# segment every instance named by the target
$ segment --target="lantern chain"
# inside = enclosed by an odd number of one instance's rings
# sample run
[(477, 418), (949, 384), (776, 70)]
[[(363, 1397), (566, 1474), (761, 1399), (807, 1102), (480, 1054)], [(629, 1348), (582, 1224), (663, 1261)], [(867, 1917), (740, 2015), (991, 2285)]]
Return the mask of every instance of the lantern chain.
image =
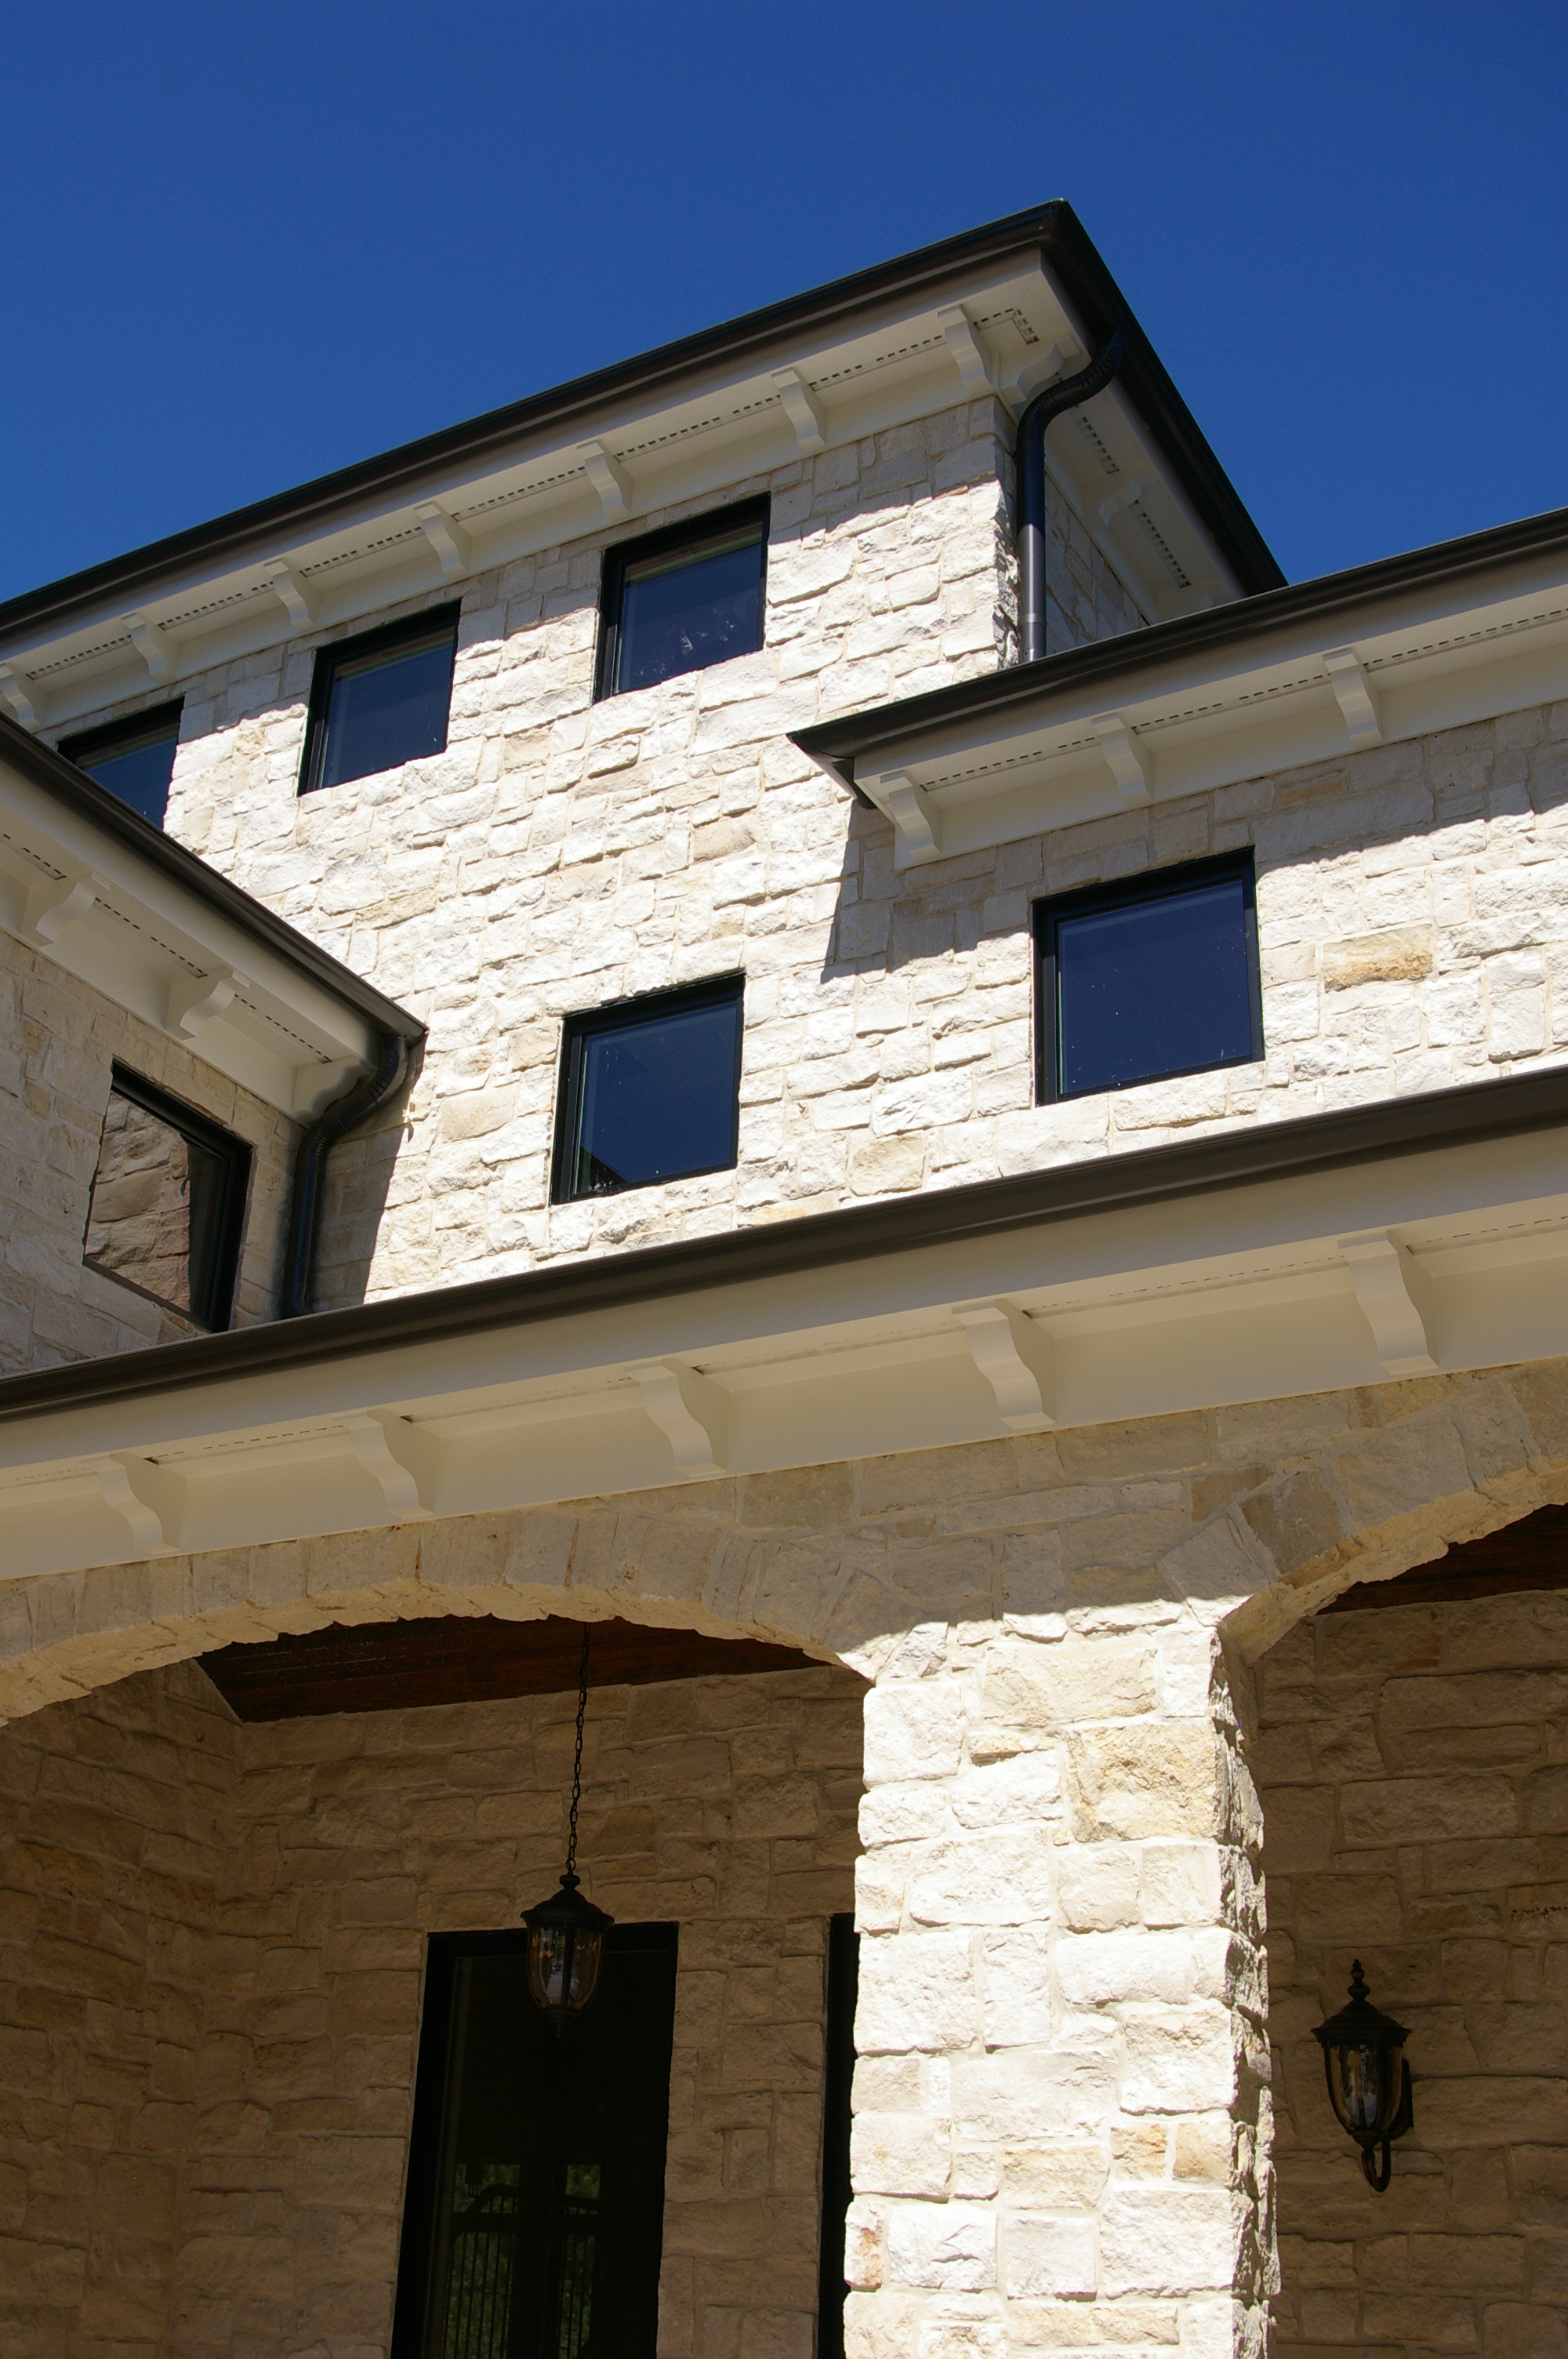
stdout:
[(567, 1862), (567, 1878), (576, 1884), (575, 1864), (581, 1786), (581, 1768), (588, 1680), (587, 1679), (591, 1625), (584, 1624), (579, 1665), (579, 1695), (576, 1729), (573, 1783), (568, 1822), (568, 1843)]

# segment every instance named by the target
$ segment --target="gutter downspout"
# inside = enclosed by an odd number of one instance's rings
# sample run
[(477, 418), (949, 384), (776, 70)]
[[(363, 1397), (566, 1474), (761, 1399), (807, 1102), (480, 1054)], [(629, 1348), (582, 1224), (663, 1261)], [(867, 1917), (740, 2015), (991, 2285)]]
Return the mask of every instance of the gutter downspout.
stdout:
[(305, 1133), (297, 1151), (288, 1214), (279, 1317), (287, 1320), (308, 1314), (325, 1162), (330, 1147), (351, 1132), (359, 1128), (396, 1094), (409, 1072), (411, 1042), (397, 1033), (384, 1030), (379, 1037), (373, 1071), (326, 1107)]
[(1046, 655), (1046, 555), (1044, 433), (1055, 418), (1092, 398), (1109, 384), (1120, 366), (1123, 352), (1123, 333), (1115, 332), (1097, 359), (1074, 376), (1051, 383), (1029, 403), (1020, 420), (1016, 446), (1016, 473), (1020, 517), (1017, 539), (1020, 661), (1028, 664)]

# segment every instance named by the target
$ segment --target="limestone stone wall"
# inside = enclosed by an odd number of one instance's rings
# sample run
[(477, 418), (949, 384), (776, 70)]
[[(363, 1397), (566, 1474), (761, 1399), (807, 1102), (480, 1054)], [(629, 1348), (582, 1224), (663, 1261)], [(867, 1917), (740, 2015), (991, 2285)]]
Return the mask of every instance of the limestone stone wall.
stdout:
[[(1273, 2348), (1281, 2354), (1333, 2350), (1476, 2352), (1490, 2359), (1554, 2359), (1568, 2349), (1568, 1590), (1325, 1615), (1297, 1629), (1260, 1664), (1258, 1765), (1264, 1810), (1281, 2278)], [(1313, 2025), (1338, 2007), (1357, 1954), (1377, 2003), (1410, 2027), (1415, 2129), (1394, 2147), (1391, 2187), (1380, 2197), (1365, 2185), (1352, 2145), (1331, 2118)]]
[(231, 1827), (237, 1746), (234, 1722), (200, 1672), (189, 1665), (122, 1682), (80, 1702), (43, 1712), (0, 1735), (0, 2348), (20, 2359), (147, 2359), (168, 2349), (186, 2168), (199, 2115), (201, 2045), (211, 1977), (214, 1911)]
[[(989, 670), (1012, 652), (1010, 424), (987, 400), (735, 485), (725, 497), (768, 490), (773, 502), (765, 647), (756, 656), (593, 706), (591, 697), (600, 574), (604, 532), (467, 582), (447, 754), (299, 802), (296, 790), (315, 638), (190, 681), (167, 821), (168, 830), (432, 1022), (424, 1077), (406, 1110), (333, 1155), (318, 1273), (323, 1304), (449, 1281), (551, 1256), (914, 1184), (927, 1115), (915, 1108), (889, 1142), (815, 1103), (846, 1049), (857, 1066), (851, 1091), (930, 1071), (909, 1040), (879, 1053), (892, 1000), (850, 1038), (855, 947), (834, 951), (835, 920), (893, 891), (885, 858), (864, 887), (848, 801), (793, 751), (784, 733), (813, 719)], [(741, 965), (747, 972), (748, 1071), (741, 1171), (550, 1215), (546, 1165), (562, 1013)], [(1052, 645), (1114, 634), (1143, 618), (1051, 486)]]
[(195, 1332), (189, 1321), (83, 1260), (91, 1194), (115, 1060), (248, 1141), (255, 1151), (236, 1293), (235, 1324), (250, 1324), (275, 1316), (286, 1202), (297, 1127), (173, 1041), (8, 935), (0, 934), (0, 1373), (141, 1347)]
[[(0, 2042), (8, 2113), (0, 2154), (0, 2320), (32, 2359), (134, 2353), (167, 2359), (260, 2359), (290, 2351), (355, 2359), (384, 2354), (390, 2329), (427, 1932), (507, 1925), (556, 1882), (564, 1852), (575, 1696), (238, 1727), (193, 1664), (49, 1709), (0, 1737), (0, 1794), (18, 1806), (14, 1837), (0, 1852)], [(621, 1919), (680, 1921), (659, 2346), (672, 2359), (753, 2353), (809, 2359), (815, 2319), (826, 1919), (851, 1905), (862, 1683), (827, 1669), (592, 1692), (588, 1714), (580, 1859), (595, 1897)]]

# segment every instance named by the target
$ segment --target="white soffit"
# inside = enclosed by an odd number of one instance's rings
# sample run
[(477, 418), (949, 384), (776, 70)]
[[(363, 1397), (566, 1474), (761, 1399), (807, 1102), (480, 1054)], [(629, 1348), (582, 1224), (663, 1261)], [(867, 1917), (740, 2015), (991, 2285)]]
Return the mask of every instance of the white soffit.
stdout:
[(284, 1114), (308, 1117), (341, 1092), (348, 1076), (373, 1063), (377, 1036), (368, 1016), (291, 963), (268, 943), (51, 796), (0, 755), (0, 928)]
[[(384, 495), (337, 517), (330, 529), (240, 560), (190, 566), (131, 612), (108, 601), (92, 619), (53, 636), (0, 642), (0, 695), (25, 726), (53, 728), (154, 686), (168, 690), (200, 669), (457, 585), (474, 572), (686, 502), (717, 495), (771, 469), (995, 393), (1016, 413), (1039, 386), (1092, 357), (1067, 300), (1038, 263), (1018, 263), (959, 277), (916, 305), (882, 302), (852, 332), (777, 346), (741, 364), (696, 370), (655, 397), (627, 401), (564, 432), (535, 429), (511, 451), (435, 473), (389, 503)], [(1120, 390), (1115, 386), (1048, 436), (1048, 465), (1153, 620), (1230, 600), (1238, 588)]]
[(1568, 1125), (1101, 1212), (844, 1263), (336, 1356), (170, 1390), (38, 1410), (0, 1424), (0, 1573), (14, 1576), (506, 1508), (1317, 1391), (1557, 1355), (1568, 1348)]
[(1262, 636), (1213, 647), (1140, 662), (1130, 641), (1126, 676), (1043, 689), (1038, 701), (898, 738), (892, 712), (888, 737), (855, 764), (855, 784), (894, 824), (897, 865), (909, 867), (1112, 813), (1475, 723), (1568, 694), (1568, 558), (1559, 551), (1501, 568), (1491, 581), (1411, 590), (1345, 614), (1288, 623)]

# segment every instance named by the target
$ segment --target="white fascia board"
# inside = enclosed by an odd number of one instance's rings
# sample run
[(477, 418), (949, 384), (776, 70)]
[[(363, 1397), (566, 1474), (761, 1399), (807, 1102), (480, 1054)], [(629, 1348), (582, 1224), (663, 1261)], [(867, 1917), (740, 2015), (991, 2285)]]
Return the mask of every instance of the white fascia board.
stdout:
[[(926, 291), (921, 304), (888, 300), (836, 337), (780, 341), (738, 364), (711, 364), (672, 385), (667, 393), (524, 437), (516, 448), (436, 471), (390, 498), (372, 495), (336, 515), (329, 529), (235, 560), (189, 565), (126, 615), (116, 597), (64, 633), (0, 647), (35, 716), (29, 725), (54, 730), (148, 687), (147, 645), (162, 658), (161, 690), (210, 667), (455, 591), (468, 575), (674, 506), (729, 493), (800, 456), (798, 432), (778, 374), (797, 379), (820, 426), (822, 448), (840, 446), (953, 408), (974, 396), (945, 316), (959, 309), (1000, 397), (1016, 412), (1044, 375), (1083, 364), (1082, 332), (1048, 273), (1034, 266), (974, 272)], [(1136, 470), (1161, 505), (1159, 523), (1194, 582), (1186, 604), (1232, 597), (1235, 587), (1126, 402), (1114, 386), (1092, 408), (1120, 469)], [(1108, 480), (1071, 419), (1054, 429), (1047, 448), (1065, 495), (1153, 616), (1171, 611), (1172, 586), (1151, 549), (1119, 544), (1097, 520)], [(610, 518), (581, 451), (593, 441), (625, 484), (624, 505)], [(431, 536), (431, 510), (446, 527)]]
[[(1119, 681), (1095, 680), (1053, 696), (1047, 720), (1017, 712), (883, 743), (856, 777), (871, 800), (892, 805), (880, 789), (896, 777), (921, 818), (920, 842), (902, 850), (904, 863), (957, 854), (1119, 811), (1128, 801), (1128, 782), (1106, 745), (1108, 717), (1120, 723), (1149, 800), (1166, 800), (1299, 766), (1344, 758), (1367, 742), (1390, 744), (1481, 721), (1560, 697), (1568, 657), (1568, 567), (1560, 556), (1522, 581), (1509, 568), (1491, 586), (1423, 596), (1417, 591), (1352, 614), (1292, 625), (1257, 643), (1161, 659)], [(1377, 722), (1376, 736), (1357, 734), (1332, 658), (1353, 655)]]
[(914, 1248), (884, 1256), (331, 1357), (192, 1386), (42, 1411), (0, 1425), (0, 1571), (14, 1574), (510, 1507), (984, 1439), (1012, 1430), (1104, 1422), (1389, 1381), (1420, 1364), (1454, 1373), (1568, 1352), (1568, 1191), (1563, 1183), (1568, 1125)]
[(58, 799), (0, 757), (0, 927), (135, 1016), (182, 1043), (207, 1062), (286, 1114), (308, 1117), (340, 1092), (346, 1075), (373, 1062), (377, 1035), (368, 1016), (235, 920)]

